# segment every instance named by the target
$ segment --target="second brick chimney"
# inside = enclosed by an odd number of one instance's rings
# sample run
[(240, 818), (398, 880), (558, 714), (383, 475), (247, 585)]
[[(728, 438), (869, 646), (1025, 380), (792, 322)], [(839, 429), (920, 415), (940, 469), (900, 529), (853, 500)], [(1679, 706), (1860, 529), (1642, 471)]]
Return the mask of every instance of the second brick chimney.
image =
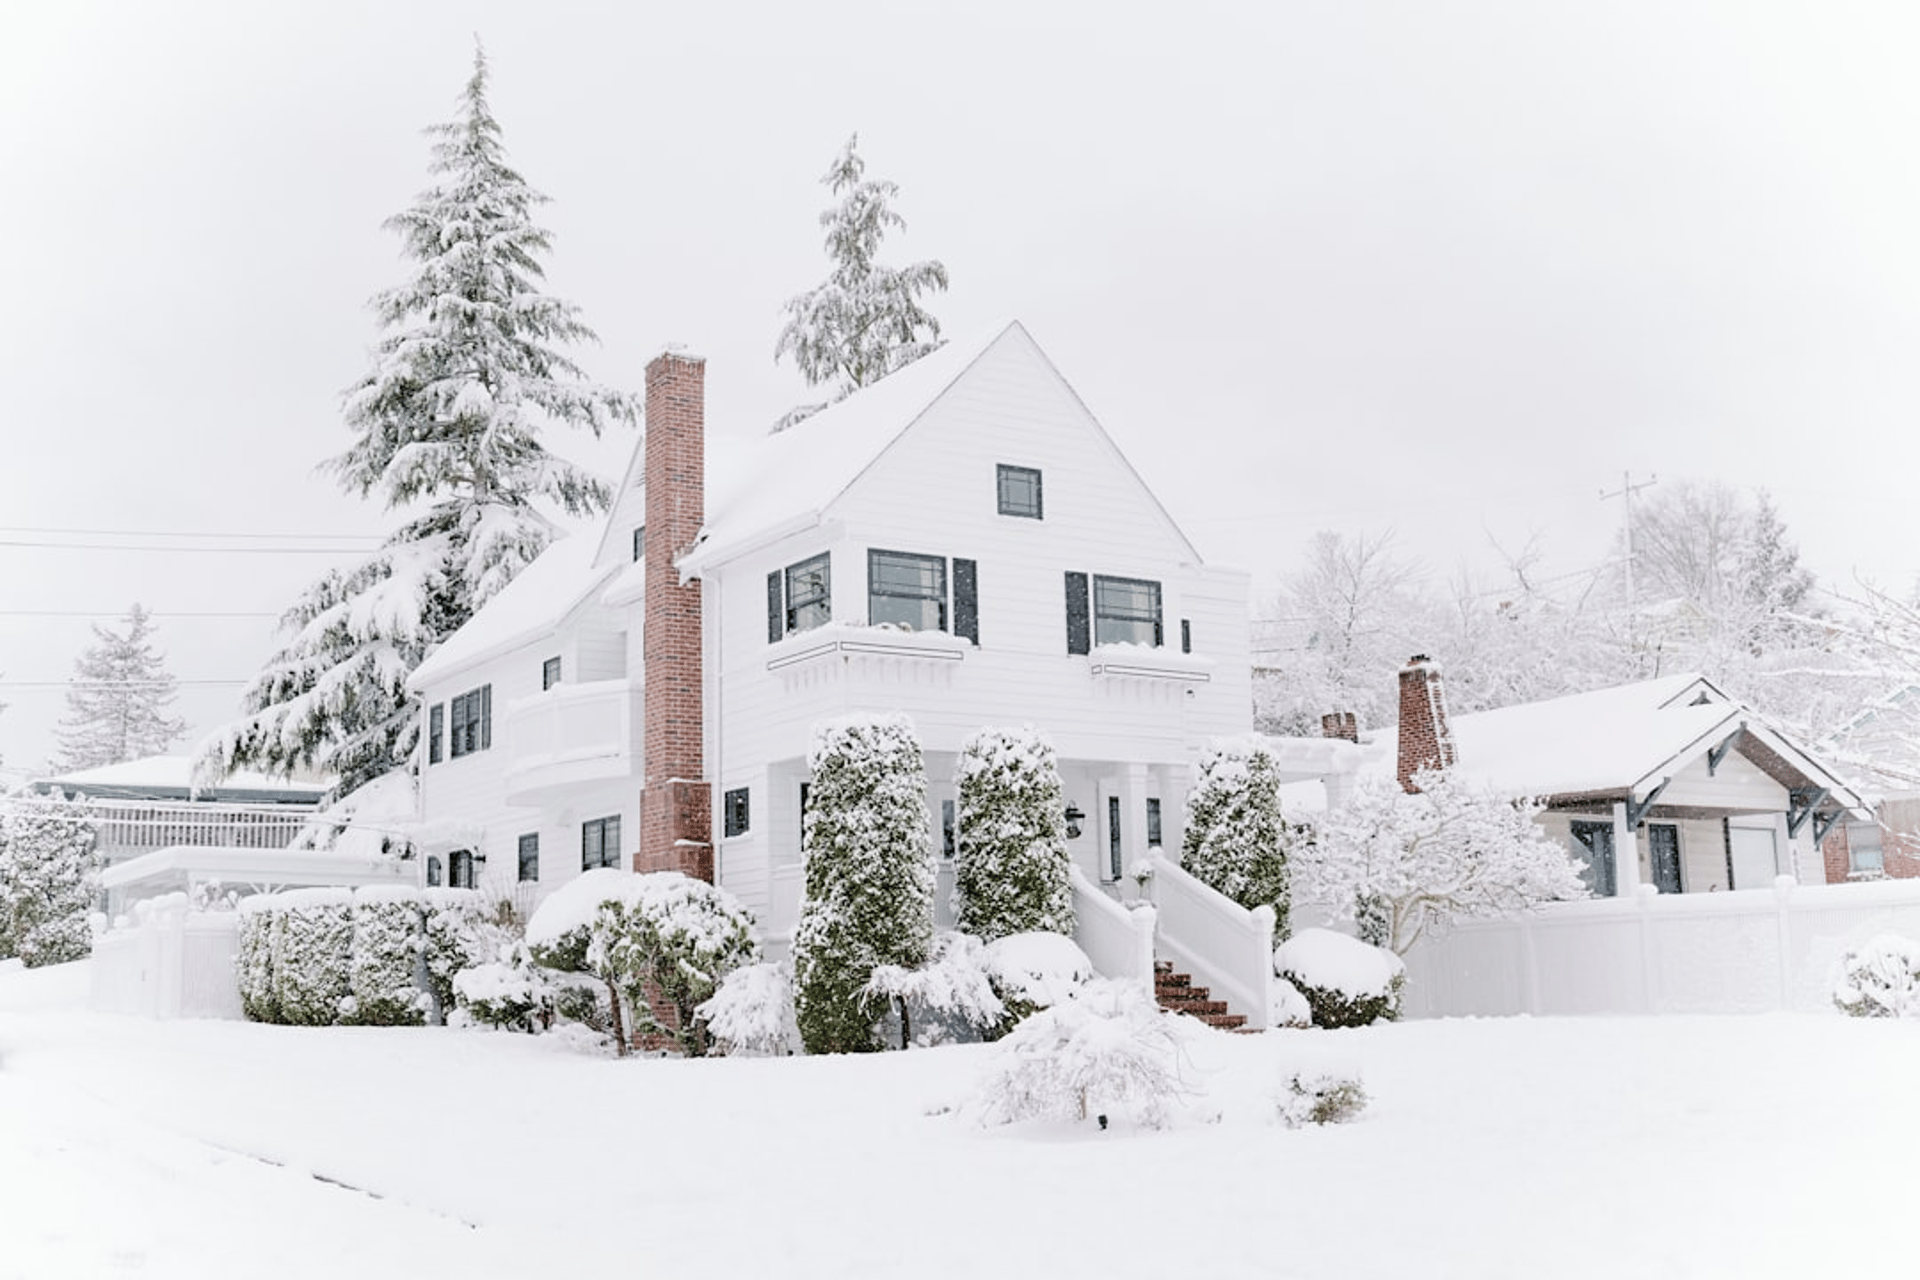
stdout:
[(1399, 674), (1398, 739), (1397, 777), (1402, 789), (1410, 793), (1418, 789), (1413, 784), (1414, 775), (1422, 769), (1443, 769), (1455, 764), (1455, 751), (1450, 731), (1440, 670), (1425, 654), (1413, 656)]
[(642, 641), (644, 699), (639, 848), (633, 859), (634, 871), (675, 871), (712, 882), (714, 876), (710, 787), (703, 774), (702, 584), (682, 585), (675, 562), (692, 544), (704, 522), (704, 359), (668, 350), (646, 366), (644, 468), (646, 521)]
[(1321, 718), (1322, 734), (1323, 738), (1345, 740), (1357, 744), (1359, 740), (1356, 714), (1350, 711), (1325, 713)]

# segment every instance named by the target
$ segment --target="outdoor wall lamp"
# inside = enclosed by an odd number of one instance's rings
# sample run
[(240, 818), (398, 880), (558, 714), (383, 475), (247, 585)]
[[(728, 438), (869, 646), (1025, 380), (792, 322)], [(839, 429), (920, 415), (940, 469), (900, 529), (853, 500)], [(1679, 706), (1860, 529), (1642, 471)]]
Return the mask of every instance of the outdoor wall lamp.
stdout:
[(1087, 816), (1075, 805), (1070, 803), (1064, 811), (1064, 816), (1067, 825), (1066, 834), (1069, 839), (1079, 838), (1083, 832), (1082, 824)]

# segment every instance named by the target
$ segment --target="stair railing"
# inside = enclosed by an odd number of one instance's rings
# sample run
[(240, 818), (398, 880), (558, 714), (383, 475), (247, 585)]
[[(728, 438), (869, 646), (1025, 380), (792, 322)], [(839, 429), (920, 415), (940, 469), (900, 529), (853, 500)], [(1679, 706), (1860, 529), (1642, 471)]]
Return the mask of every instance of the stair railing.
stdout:
[(1275, 915), (1271, 905), (1247, 909), (1192, 876), (1155, 846), (1145, 856), (1151, 872), (1149, 891), (1157, 912), (1157, 951), (1211, 990), (1213, 998), (1226, 1001), (1231, 1012), (1245, 1015), (1248, 1028), (1265, 1029), (1270, 1025)]
[(1154, 947), (1156, 910), (1150, 905), (1124, 906), (1102, 890), (1077, 865), (1070, 868), (1073, 904), (1075, 913), (1074, 941), (1087, 955), (1097, 973), (1104, 977), (1134, 982), (1151, 996), (1154, 984)]

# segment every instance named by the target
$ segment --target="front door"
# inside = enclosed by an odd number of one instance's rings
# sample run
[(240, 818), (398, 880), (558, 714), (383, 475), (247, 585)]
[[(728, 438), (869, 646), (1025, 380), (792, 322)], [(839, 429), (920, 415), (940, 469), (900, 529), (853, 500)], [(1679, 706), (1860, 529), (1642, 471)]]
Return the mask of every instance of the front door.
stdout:
[(1648, 835), (1653, 881), (1659, 892), (1677, 894), (1682, 892), (1679, 834), (1677, 826), (1672, 824), (1648, 824)]
[(1616, 890), (1614, 832), (1611, 822), (1576, 821), (1571, 822), (1571, 832), (1576, 845), (1576, 854), (1584, 863), (1582, 878), (1596, 897), (1614, 897)]

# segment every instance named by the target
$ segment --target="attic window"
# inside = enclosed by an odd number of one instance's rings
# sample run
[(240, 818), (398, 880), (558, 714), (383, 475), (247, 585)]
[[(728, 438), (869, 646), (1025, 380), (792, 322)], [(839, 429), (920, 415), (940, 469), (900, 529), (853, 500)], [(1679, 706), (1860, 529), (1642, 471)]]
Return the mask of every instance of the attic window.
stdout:
[(998, 463), (997, 470), (998, 512), (1003, 515), (1035, 519), (1043, 519), (1042, 486), (1042, 473), (1037, 469)]

